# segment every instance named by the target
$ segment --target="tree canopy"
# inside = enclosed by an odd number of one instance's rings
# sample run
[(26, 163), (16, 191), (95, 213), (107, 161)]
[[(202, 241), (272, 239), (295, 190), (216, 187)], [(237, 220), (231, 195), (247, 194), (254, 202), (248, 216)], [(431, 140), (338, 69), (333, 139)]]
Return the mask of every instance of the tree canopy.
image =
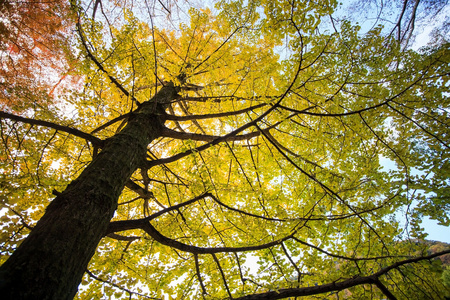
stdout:
[[(317, 295), (332, 299), (444, 299), (450, 292), (439, 257), (450, 252), (448, 245), (431, 253), (420, 221), (427, 216), (445, 226), (450, 226), (450, 133), (449, 107), (450, 49), (440, 12), (448, 10), (447, 1), (400, 1), (388, 8), (393, 20), (379, 17), (368, 26), (363, 17), (347, 16), (338, 1), (219, 1), (205, 5), (190, 2), (160, 1), (73, 1), (69, 4), (56, 3), (62, 13), (42, 22), (56, 40), (51, 43), (62, 63), (56, 67), (56, 82), (69, 75), (76, 79), (57, 91), (30, 86), (26, 82), (40, 83), (22, 61), (34, 53), (11, 38), (11, 28), (45, 37), (25, 23), (15, 25), (11, 16), (0, 19), (0, 50), (2, 54), (1, 143), (1, 252), (0, 289), (8, 290), (9, 277), (18, 277), (30, 253), (46, 245), (39, 254), (53, 261), (79, 247), (84, 254), (74, 277), (80, 278), (76, 299), (232, 299), (276, 299)], [(417, 30), (432, 18), (440, 22), (429, 44), (416, 51), (411, 47)], [(63, 282), (65, 278), (50, 272), (42, 282)], [(17, 81), (8, 80), (13, 64), (19, 64)], [(36, 52), (51, 58), (49, 47)], [(43, 105), (35, 105), (45, 96), (52, 100)], [(15, 93), (12, 98), (11, 86), (27, 94)], [(77, 289), (66, 288), (70, 299)], [(51, 235), (42, 228), (51, 223)], [(20, 47), (27, 55), (17, 54)]]

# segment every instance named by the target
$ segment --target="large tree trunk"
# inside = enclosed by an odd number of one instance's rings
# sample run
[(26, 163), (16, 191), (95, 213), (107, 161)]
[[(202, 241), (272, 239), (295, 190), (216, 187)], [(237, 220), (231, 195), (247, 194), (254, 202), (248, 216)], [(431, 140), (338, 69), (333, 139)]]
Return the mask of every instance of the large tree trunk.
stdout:
[(117, 206), (118, 199), (128, 179), (144, 160), (148, 144), (159, 136), (164, 122), (164, 105), (177, 96), (176, 89), (171, 85), (162, 88), (154, 98), (143, 104), (139, 112), (133, 115), (124, 129), (107, 141), (103, 149), (81, 174), (59, 195), (48, 206), (45, 213), (25, 240), (0, 268), (0, 298), (5, 299), (52, 299), (56, 300), (71, 299), (75, 296), (79, 284), (91, 258), (94, 254), (97, 246), (104, 234)]

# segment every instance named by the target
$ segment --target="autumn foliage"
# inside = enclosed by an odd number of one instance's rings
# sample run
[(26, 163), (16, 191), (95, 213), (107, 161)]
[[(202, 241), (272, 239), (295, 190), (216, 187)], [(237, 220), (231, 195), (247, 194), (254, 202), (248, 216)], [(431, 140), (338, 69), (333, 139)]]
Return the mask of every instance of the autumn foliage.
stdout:
[(37, 103), (42, 104), (49, 101), (55, 87), (66, 74), (67, 68), (67, 60), (65, 56), (68, 44), (68, 33), (73, 23), (69, 13), (69, 6), (67, 2), (59, 0), (55, 1), (34, 0), (16, 1), (1, 1), (0, 10), (0, 103), (9, 107), (14, 110), (20, 110)]

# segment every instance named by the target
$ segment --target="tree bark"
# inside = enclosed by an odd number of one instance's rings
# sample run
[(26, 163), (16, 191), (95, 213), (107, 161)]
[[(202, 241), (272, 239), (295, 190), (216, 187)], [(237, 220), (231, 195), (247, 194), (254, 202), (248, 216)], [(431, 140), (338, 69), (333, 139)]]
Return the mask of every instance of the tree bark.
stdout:
[(52, 299), (56, 300), (71, 299), (75, 296), (79, 284), (91, 258), (94, 254), (97, 246), (103, 236), (117, 207), (118, 199), (127, 181), (136, 169), (144, 163), (148, 144), (160, 135), (164, 124), (165, 106), (177, 96), (177, 88), (171, 84), (162, 88), (153, 98), (142, 105), (138, 111), (131, 116), (127, 125), (122, 131), (107, 140), (103, 149), (98, 155), (74, 181), (48, 205), (45, 213), (28, 236), (12, 255), (0, 268), (0, 294), (2, 299)]

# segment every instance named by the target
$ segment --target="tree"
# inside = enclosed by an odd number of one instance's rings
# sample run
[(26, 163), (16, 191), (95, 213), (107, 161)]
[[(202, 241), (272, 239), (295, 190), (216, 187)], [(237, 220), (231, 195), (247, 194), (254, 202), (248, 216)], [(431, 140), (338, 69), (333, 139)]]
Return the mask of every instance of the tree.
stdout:
[(444, 283), (447, 287), (450, 286), (450, 269), (448, 266), (443, 273), (442, 276), (442, 278)]
[[(428, 255), (420, 220), (426, 215), (448, 226), (449, 156), (449, 48), (445, 41), (418, 52), (402, 47), (401, 42), (378, 26), (363, 32), (360, 27), (333, 14), (338, 5), (335, 1), (308, 2), (260, 1), (221, 1), (213, 8), (184, 8), (184, 4), (163, 2), (145, 3), (97, 1), (85, 4), (72, 2), (78, 44), (72, 53), (82, 53), (76, 69), (86, 82), (61, 95), (60, 103), (70, 103), (73, 111), (58, 111), (57, 104), (39, 108), (25, 117), (6, 110), (1, 112), (2, 164), (3, 243), (0, 288), (4, 299), (96, 299), (104, 295), (119, 298), (202, 298), (273, 299), (323, 294), (329, 298), (418, 298), (444, 298), (446, 288), (440, 279), (442, 270), (436, 258), (450, 252), (450, 248)], [(60, 115), (60, 121), (37, 117)], [(388, 170), (382, 161), (396, 164)]]
[[(393, 36), (405, 47), (411, 46), (415, 40), (417, 35), (424, 29), (431, 31), (434, 38), (448, 40), (448, 33), (449, 19), (446, 12), (448, 1), (444, 0), (427, 0), (423, 1), (417, 0), (406, 0), (385, 2), (377, 0), (361, 0), (351, 4), (344, 8), (350, 10), (356, 10), (361, 20), (361, 14), (363, 14), (368, 22), (373, 23), (379, 23), (387, 25), (389, 31), (389, 35)], [(374, 19), (376, 21), (368, 21)]]
[(44, 105), (52, 101), (52, 95), (63, 80), (69, 77), (69, 65), (72, 58), (67, 48), (69, 36), (68, 29), (72, 23), (69, 11), (71, 5), (62, 1), (10, 1), (6, 0), (1, 2), (0, 7), (0, 83), (1, 87), (0, 104), (5, 105), (10, 109), (16, 112), (21, 112), (33, 105)]

